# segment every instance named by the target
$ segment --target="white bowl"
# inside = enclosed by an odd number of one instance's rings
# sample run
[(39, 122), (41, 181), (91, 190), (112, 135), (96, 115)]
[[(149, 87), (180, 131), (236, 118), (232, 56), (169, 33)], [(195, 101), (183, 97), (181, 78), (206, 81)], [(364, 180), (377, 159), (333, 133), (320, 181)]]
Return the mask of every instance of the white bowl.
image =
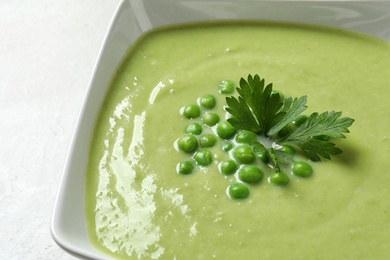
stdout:
[(52, 218), (51, 231), (54, 240), (64, 249), (75, 256), (88, 259), (105, 259), (110, 258), (94, 248), (88, 239), (86, 226), (84, 205), (85, 193), (85, 173), (88, 156), (90, 141), (98, 111), (116, 66), (131, 43), (144, 32), (152, 28), (163, 25), (194, 21), (224, 19), (250, 19), (292, 21), (337, 27), (364, 33), (385, 39), (390, 40), (390, 2), (385, 1), (379, 2), (337, 2), (333, 1), (319, 2), (315, 1), (309, 2), (284, 1), (218, 0), (213, 1), (203, 0), (166, 0), (162, 1), (152, 0), (123, 0), (118, 6), (103, 44), (92, 76), (70, 149), (60, 185)]

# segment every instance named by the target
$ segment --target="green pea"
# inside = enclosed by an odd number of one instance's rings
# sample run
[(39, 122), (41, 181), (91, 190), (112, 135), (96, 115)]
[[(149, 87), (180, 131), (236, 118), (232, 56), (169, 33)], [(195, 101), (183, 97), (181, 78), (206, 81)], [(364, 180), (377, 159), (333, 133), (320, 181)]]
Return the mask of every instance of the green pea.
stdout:
[(239, 183), (234, 183), (229, 186), (227, 190), (228, 196), (232, 199), (244, 199), (248, 197), (250, 193), (248, 187), (243, 184)]
[(251, 144), (257, 142), (257, 136), (254, 132), (247, 130), (242, 130), (238, 132), (235, 138), (236, 142), (240, 143), (244, 143)]
[(190, 124), (186, 127), (185, 132), (189, 134), (191, 134), (198, 135), (202, 133), (202, 126), (200, 124), (196, 123), (191, 123), (193, 124)]
[(212, 126), (216, 125), (220, 120), (220, 118), (217, 114), (208, 112), (207, 112), (203, 114), (202, 119), (203, 124), (204, 124), (211, 127)]
[(186, 118), (191, 119), (196, 118), (200, 116), (200, 108), (196, 105), (189, 105), (183, 108), (183, 114)]
[(250, 184), (259, 182), (262, 179), (263, 175), (262, 171), (257, 167), (253, 165), (244, 165), (239, 171), (238, 176), (240, 180), (246, 183), (250, 183)]
[(215, 107), (216, 103), (216, 100), (214, 96), (210, 95), (205, 95), (199, 98), (199, 102), (200, 106), (201, 106), (207, 109), (211, 109)]
[(289, 180), (288, 176), (285, 173), (281, 172), (275, 172), (271, 174), (269, 178), (269, 182), (271, 183), (279, 186), (288, 184)]
[(238, 167), (235, 161), (230, 159), (225, 161), (221, 163), (220, 162), (219, 168), (221, 173), (225, 175), (230, 175), (235, 173)]
[(266, 150), (265, 146), (259, 142), (256, 142), (252, 143), (254, 153), (262, 152), (262, 151)]
[(301, 162), (295, 162), (292, 167), (292, 173), (295, 175), (302, 177), (308, 177), (311, 175), (312, 175), (313, 170), (311, 166), (308, 163), (300, 161)]
[(278, 150), (288, 154), (293, 155), (297, 152), (295, 150), (292, 146), (288, 145), (285, 145), (280, 148), (278, 148)]
[(278, 134), (281, 137), (285, 137), (291, 133), (297, 128), (295, 124), (294, 123), (290, 123), (288, 124), (279, 131)]
[(292, 122), (297, 126), (299, 126), (303, 124), (308, 118), (308, 117), (304, 115), (300, 115)]
[(216, 137), (212, 134), (203, 134), (199, 139), (200, 145), (205, 148), (211, 147), (215, 145), (217, 141)]
[(190, 134), (187, 134), (179, 138), (178, 142), (178, 146), (180, 150), (186, 153), (191, 153), (195, 151), (197, 149), (198, 145), (198, 141), (196, 137), (194, 135)]
[(192, 162), (190, 161), (184, 161), (179, 163), (178, 162), (176, 169), (177, 173), (186, 175), (192, 173), (194, 166)]
[(269, 162), (269, 156), (267, 150), (263, 150), (257, 153), (255, 153), (256, 157), (262, 162), (266, 164)]
[(255, 159), (255, 155), (253, 152), (251, 147), (247, 145), (242, 145), (238, 146), (234, 149), (232, 154), (235, 160), (240, 163), (243, 164), (247, 164), (252, 163)]
[(228, 80), (224, 80), (220, 83), (219, 88), (219, 92), (222, 94), (232, 94), (234, 91), (234, 83), (232, 81)]
[(231, 125), (228, 121), (223, 121), (219, 123), (218, 124), (216, 129), (217, 133), (217, 134), (220, 138), (224, 139), (228, 139), (234, 136), (236, 132), (237, 131), (235, 127)]
[(253, 148), (253, 152), (254, 152), (256, 157), (261, 161), (266, 164), (269, 162), (269, 157), (267, 149), (264, 146), (264, 145), (258, 142), (256, 142), (252, 144)]
[(206, 166), (212, 163), (212, 156), (211, 152), (205, 149), (199, 149), (193, 156), (193, 158), (197, 164), (202, 166)]
[(222, 144), (221, 149), (226, 152), (227, 152), (231, 150), (232, 148), (233, 150), (234, 145), (233, 143), (226, 141)]

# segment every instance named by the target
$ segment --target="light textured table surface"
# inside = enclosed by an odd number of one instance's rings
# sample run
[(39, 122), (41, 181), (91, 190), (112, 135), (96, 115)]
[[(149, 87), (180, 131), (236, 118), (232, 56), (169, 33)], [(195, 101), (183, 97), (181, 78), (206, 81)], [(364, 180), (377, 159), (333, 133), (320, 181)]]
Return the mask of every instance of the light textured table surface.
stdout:
[(13, 0), (0, 0), (0, 259), (10, 260), (15, 259), (74, 259), (55, 244), (50, 234), (50, 222), (57, 190), (64, 165), (71, 138), (94, 65), (104, 37), (119, 0), (58, 0), (54, 1), (48, 0), (25, 1)]

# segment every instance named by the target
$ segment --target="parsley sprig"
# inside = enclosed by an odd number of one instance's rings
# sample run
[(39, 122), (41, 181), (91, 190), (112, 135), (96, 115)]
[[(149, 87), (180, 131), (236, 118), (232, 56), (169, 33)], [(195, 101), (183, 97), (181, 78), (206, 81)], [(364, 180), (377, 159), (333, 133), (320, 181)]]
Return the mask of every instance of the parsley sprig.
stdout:
[(272, 90), (272, 84), (265, 85), (265, 80), (256, 75), (253, 78), (250, 74), (247, 79), (241, 78), (237, 91), (240, 97), (226, 97), (227, 106), (225, 110), (233, 116), (227, 120), (230, 124), (239, 129), (245, 129), (274, 140), (277, 145), (293, 145), (299, 147), (311, 160), (316, 161), (320, 160), (321, 158), (330, 159), (330, 155), (336, 155), (342, 152), (336, 145), (328, 140), (322, 140), (316, 137), (325, 136), (332, 138), (345, 138), (344, 133), (349, 133), (348, 127), (350, 127), (355, 120), (348, 117), (341, 117), (342, 113), (333, 111), (320, 113), (312, 113), (305, 122), (285, 136), (280, 137), (279, 132), (288, 125), (297, 119), (307, 108), (307, 96), (296, 98), (289, 97), (283, 100), (280, 94)]

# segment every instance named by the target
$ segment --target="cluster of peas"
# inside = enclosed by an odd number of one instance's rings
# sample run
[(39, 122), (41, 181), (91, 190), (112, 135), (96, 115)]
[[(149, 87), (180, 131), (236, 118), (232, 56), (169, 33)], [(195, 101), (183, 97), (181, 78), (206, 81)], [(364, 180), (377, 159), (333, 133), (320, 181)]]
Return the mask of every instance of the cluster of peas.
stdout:
[[(220, 173), (226, 176), (237, 174), (239, 181), (230, 185), (227, 189), (228, 196), (233, 199), (240, 199), (247, 198), (250, 192), (248, 186), (260, 182), (264, 175), (262, 170), (252, 163), (259, 161), (272, 167), (272, 155), (259, 140), (257, 135), (253, 132), (246, 130), (238, 130), (227, 121), (220, 118), (219, 115), (213, 112), (216, 105), (216, 98), (212, 95), (204, 95), (199, 98), (197, 104), (188, 105), (181, 109), (181, 114), (188, 119), (201, 119), (199, 123), (195, 120), (186, 126), (184, 135), (177, 140), (177, 146), (180, 151), (191, 155), (191, 159), (178, 163), (176, 169), (177, 173), (186, 175), (192, 173), (197, 165), (203, 167), (210, 165), (213, 161), (213, 154), (208, 148), (214, 147), (217, 143), (218, 138), (223, 140), (221, 149), (229, 155), (229, 159), (220, 162), (218, 166)], [(307, 163), (302, 161), (294, 162), (291, 169), (293, 174), (302, 177), (309, 177), (312, 173), (312, 167)], [(268, 179), (269, 182), (276, 185), (286, 185), (289, 181), (288, 175), (279, 170), (273, 172)], [(228, 80), (223, 80), (219, 87), (220, 94), (232, 94), (235, 88), (233, 82)], [(295, 150), (289, 146), (283, 146), (278, 148), (278, 153), (285, 153), (293, 156)], [(203, 127), (214, 129), (210, 133), (203, 133)]]

